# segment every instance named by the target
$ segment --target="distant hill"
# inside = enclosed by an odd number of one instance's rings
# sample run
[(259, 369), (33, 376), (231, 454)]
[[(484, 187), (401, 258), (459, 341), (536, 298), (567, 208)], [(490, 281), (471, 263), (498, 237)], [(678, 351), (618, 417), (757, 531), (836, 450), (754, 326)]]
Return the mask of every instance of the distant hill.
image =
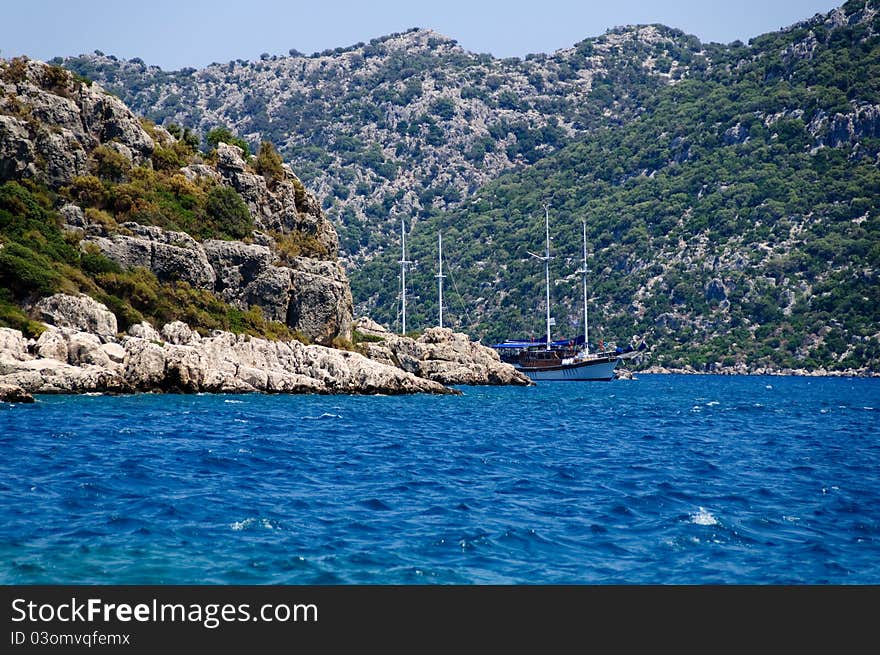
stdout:
[(99, 53), (55, 61), (115, 92), (133, 109), (160, 124), (171, 121), (201, 132), (226, 124), (256, 146), (263, 139), (273, 141), (306, 183), (324, 198), (324, 210), (340, 232), (341, 256), (350, 268), (374, 256), (392, 240), (399, 213), (421, 219), (461, 205), (476, 189), (505, 171), (527, 166), (598, 127), (622, 125), (641, 113), (656, 91), (708, 67), (707, 51), (695, 37), (659, 25), (619, 28), (552, 54), (505, 59), (465, 51), (452, 40), (429, 30), (418, 29), (312, 55), (265, 56), (259, 61), (236, 60), (196, 70), (165, 71), (136, 59), (126, 61)]
[[(543, 249), (543, 201), (551, 203), (553, 306), (560, 336), (583, 332), (579, 267), (582, 221), (587, 221), (594, 339), (620, 340), (644, 335), (654, 348), (650, 364), (712, 366), (880, 369), (880, 170), (880, 16), (877, 2), (858, 1), (783, 31), (713, 51), (709, 69), (657, 92), (646, 112), (624, 125), (602, 128), (523, 169), (485, 185), (464, 208), (416, 224), (409, 239), (411, 258), (420, 263), (407, 277), (418, 300), (410, 303), (409, 326), (436, 322), (435, 262), (437, 230), (443, 229), (446, 256), (460, 294), (450, 289), (448, 312), (487, 340), (543, 334), (543, 267), (526, 253)], [(353, 273), (353, 293), (379, 320), (396, 321), (396, 253), (388, 253)]]

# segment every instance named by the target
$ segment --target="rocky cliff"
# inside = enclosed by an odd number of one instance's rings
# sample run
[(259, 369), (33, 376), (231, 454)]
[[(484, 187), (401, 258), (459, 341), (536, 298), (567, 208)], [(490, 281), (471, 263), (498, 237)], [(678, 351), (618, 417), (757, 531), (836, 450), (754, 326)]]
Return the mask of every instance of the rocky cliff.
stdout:
[[(160, 283), (181, 283), (213, 293), (242, 310), (258, 307), (266, 319), (284, 324), (313, 341), (328, 344), (336, 338), (350, 338), (352, 301), (347, 278), (337, 260), (338, 242), (335, 230), (323, 215), (320, 204), (284, 163), (272, 176), (259, 174), (239, 148), (220, 142), (209, 157), (187, 149), (166, 130), (141, 121), (119, 100), (97, 85), (80, 82), (63, 69), (24, 59), (0, 63), (0, 180), (32, 180), (70, 201), (58, 208), (66, 231), (78, 235), (80, 251), (98, 253), (126, 269), (148, 269)], [(224, 220), (238, 202), (245, 227), (235, 233), (241, 238), (203, 239), (203, 224), (186, 221), (199, 201), (199, 194), (205, 196), (205, 221)]]

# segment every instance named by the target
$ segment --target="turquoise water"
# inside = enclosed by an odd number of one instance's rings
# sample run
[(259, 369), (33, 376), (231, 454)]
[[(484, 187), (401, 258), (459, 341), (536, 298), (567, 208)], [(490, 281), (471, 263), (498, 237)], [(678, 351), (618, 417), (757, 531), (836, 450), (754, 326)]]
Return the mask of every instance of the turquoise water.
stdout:
[(0, 404), (0, 505), (0, 583), (191, 584), (628, 583), (880, 584), (880, 380), (760, 377), (644, 376), (637, 380), (606, 383), (545, 383), (532, 388), (465, 388), (459, 397), (246, 396), (166, 395), (41, 397), (34, 406)]

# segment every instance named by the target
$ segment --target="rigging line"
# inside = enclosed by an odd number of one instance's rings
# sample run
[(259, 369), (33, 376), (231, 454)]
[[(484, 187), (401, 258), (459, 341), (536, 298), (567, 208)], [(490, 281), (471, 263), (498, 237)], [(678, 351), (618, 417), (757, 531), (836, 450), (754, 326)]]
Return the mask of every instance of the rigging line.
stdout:
[(452, 273), (455, 265), (449, 266), (449, 276), (453, 283), (454, 289), (458, 297), (463, 311), (467, 319), (468, 323), (468, 327), (472, 327), (473, 324), (468, 310), (463, 298), (459, 291), (455, 277)]

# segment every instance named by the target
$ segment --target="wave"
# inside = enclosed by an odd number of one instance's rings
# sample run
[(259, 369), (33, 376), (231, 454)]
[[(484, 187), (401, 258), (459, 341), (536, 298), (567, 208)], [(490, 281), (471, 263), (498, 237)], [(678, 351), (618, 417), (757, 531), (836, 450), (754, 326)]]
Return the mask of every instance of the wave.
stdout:
[(710, 526), (718, 524), (718, 519), (703, 507), (699, 507), (697, 512), (691, 515), (692, 524)]

